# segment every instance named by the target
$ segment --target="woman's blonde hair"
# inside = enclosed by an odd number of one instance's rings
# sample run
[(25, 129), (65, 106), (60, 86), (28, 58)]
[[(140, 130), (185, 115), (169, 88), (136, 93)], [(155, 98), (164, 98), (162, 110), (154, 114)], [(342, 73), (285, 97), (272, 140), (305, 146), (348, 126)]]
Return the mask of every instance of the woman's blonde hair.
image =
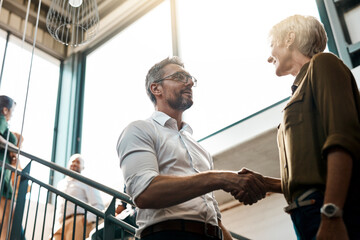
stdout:
[(290, 33), (295, 33), (295, 39), (293, 45), (291, 46), (296, 48), (304, 55), (311, 58), (311, 57), (320, 52), (323, 52), (326, 47), (327, 41), (327, 36), (323, 24), (316, 19), (315, 17), (311, 16), (294, 15), (287, 18), (283, 20), (277, 24), (273, 26), (269, 33), (269, 39), (272, 45), (283, 45), (287, 39)]

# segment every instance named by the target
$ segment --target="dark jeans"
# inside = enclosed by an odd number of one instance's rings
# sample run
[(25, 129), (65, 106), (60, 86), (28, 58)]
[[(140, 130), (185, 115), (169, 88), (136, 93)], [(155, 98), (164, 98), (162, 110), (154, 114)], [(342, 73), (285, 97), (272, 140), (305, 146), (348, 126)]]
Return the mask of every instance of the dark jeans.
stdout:
[(291, 217), (296, 234), (299, 240), (311, 240), (316, 239), (316, 235), (320, 225), (321, 218), (320, 209), (323, 204), (323, 192), (318, 191), (311, 194), (303, 200), (314, 199), (315, 203), (311, 205), (301, 207), (294, 209), (291, 213)]
[(193, 233), (178, 231), (164, 231), (160, 232), (157, 232), (150, 235), (144, 237), (140, 239), (143, 240), (188, 240), (217, 240), (214, 238), (210, 237), (206, 237), (206, 236)]
[[(311, 240), (316, 239), (316, 235), (320, 224), (321, 218), (320, 209), (323, 204), (323, 193), (319, 192), (315, 192), (307, 197), (306, 199), (315, 199), (315, 204), (294, 209), (291, 213), (291, 217), (298, 240)], [(350, 240), (360, 240), (360, 212), (358, 207), (347, 206), (347, 209), (344, 209), (344, 213), (343, 217), (347, 230)]]

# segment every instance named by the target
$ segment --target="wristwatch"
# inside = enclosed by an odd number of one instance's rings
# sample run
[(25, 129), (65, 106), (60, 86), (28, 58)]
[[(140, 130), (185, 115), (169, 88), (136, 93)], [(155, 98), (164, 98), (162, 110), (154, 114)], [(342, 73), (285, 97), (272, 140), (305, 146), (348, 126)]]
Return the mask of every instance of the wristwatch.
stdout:
[(326, 204), (325, 204), (321, 207), (320, 212), (324, 215), (329, 218), (340, 217), (342, 217), (342, 211), (339, 207), (332, 203), (328, 203)]

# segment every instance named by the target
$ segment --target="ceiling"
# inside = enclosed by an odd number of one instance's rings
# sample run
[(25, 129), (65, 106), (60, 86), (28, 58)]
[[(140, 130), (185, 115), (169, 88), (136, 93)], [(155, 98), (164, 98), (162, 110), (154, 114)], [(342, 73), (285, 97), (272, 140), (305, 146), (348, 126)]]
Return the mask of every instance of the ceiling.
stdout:
[[(99, 32), (96, 37), (87, 45), (74, 48), (63, 45), (51, 37), (46, 28), (46, 16), (51, 4), (51, 0), (4, 0), (2, 4), (0, 15), (0, 28), (22, 39), (23, 35), (28, 6), (30, 1), (30, 11), (28, 17), (28, 22), (26, 30), (25, 39), (28, 43), (32, 43), (36, 32), (36, 47), (48, 53), (57, 59), (64, 60), (73, 52), (90, 48), (102, 42), (107, 38), (115, 34), (123, 29), (149, 11), (164, 0), (96, 0), (99, 12), (100, 22)], [(39, 6), (40, 3), (40, 13), (37, 32), (35, 29)]]

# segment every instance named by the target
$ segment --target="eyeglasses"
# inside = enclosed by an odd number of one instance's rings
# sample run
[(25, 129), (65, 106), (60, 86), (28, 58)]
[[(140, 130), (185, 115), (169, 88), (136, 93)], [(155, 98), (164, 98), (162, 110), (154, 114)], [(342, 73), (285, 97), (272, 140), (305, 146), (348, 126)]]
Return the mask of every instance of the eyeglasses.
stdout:
[(191, 79), (193, 83), (193, 87), (196, 87), (197, 85), (197, 79), (190, 75), (183, 72), (177, 72), (175, 73), (158, 80), (154, 81), (154, 83), (158, 83), (164, 80), (172, 80), (181, 82), (185, 84), (186, 84), (190, 81), (188, 80)]

